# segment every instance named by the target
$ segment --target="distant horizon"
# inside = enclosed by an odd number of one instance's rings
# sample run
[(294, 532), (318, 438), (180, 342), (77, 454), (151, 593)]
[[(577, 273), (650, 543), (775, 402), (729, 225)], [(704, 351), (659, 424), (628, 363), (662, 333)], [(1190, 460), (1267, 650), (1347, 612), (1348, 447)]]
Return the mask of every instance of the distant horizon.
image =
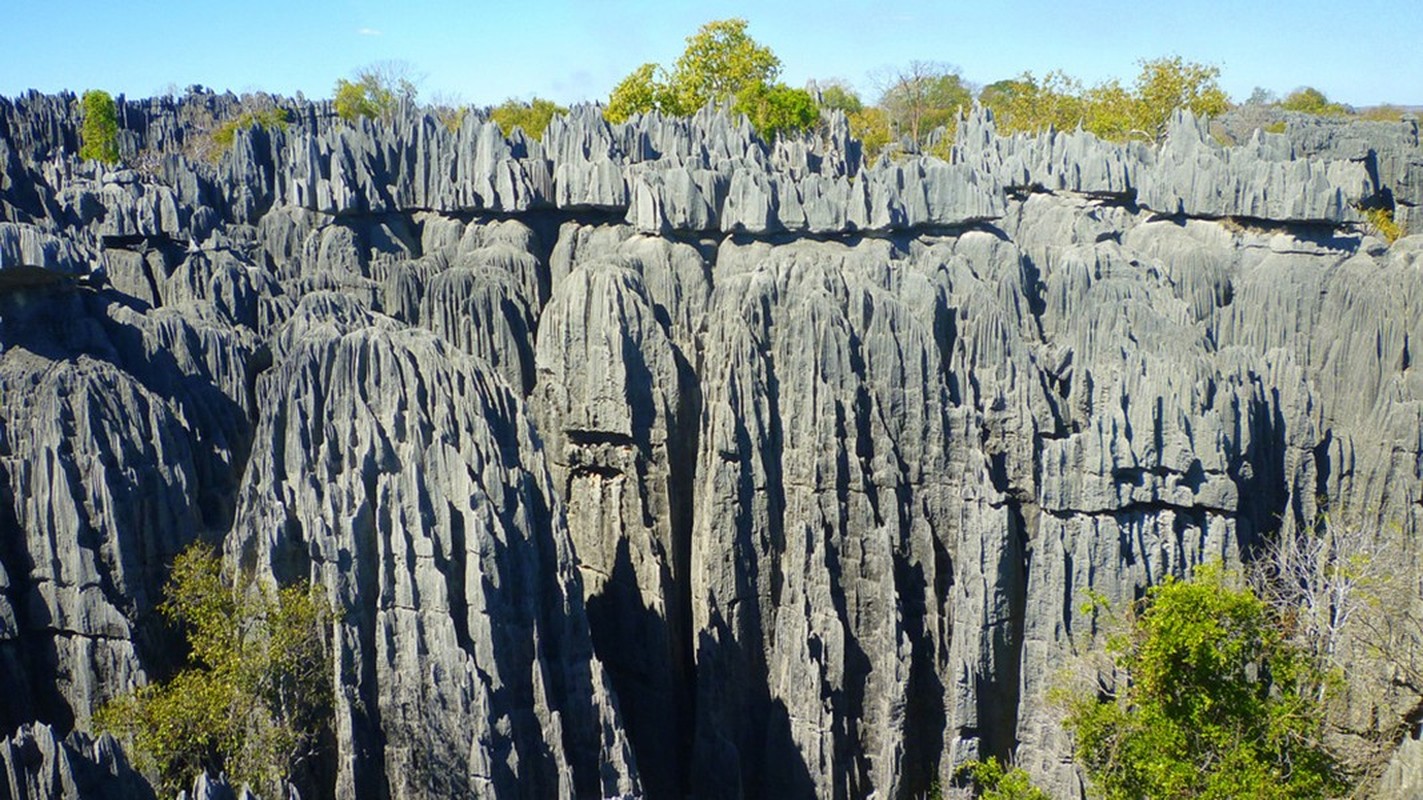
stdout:
[(406, 61), (419, 76), (420, 99), (484, 106), (541, 96), (564, 105), (605, 100), (615, 83), (644, 62), (670, 65), (699, 26), (716, 18), (746, 17), (751, 35), (778, 54), (789, 86), (839, 78), (872, 103), (887, 74), (913, 60), (939, 61), (955, 67), (966, 82), (979, 86), (1020, 75), (1061, 70), (1089, 85), (1113, 78), (1130, 84), (1141, 60), (1174, 55), (1221, 68), (1220, 85), (1239, 104), (1259, 86), (1281, 97), (1305, 85), (1317, 88), (1333, 101), (1363, 108), (1387, 103), (1415, 110), (1423, 107), (1423, 18), (1405, 3), (1362, 0), (1345, 11), (1323, 0), (1238, 6), (1218, 0), (1199, 0), (1162, 6), (1106, 0), (1075, 3), (1023, 2), (997, 4), (903, 0), (888, 12), (866, 0), (825, 0), (816, 4), (727, 2), (710, 11), (705, 5), (625, 0), (591, 4), (562, 0), (518, 8), (500, 4), (441, 0), (406, 4), (398, 9), (370, 0), (294, 4), (260, 0), (226, 7), (166, 1), (131, 6), (82, 0), (57, 13), (51, 5), (28, 4), (6, 15), (12, 31), (63, 31), (57, 36), (18, 36), (0, 52), (0, 95), (13, 98), (33, 89), (46, 94), (95, 88), (137, 99), (184, 91), (190, 84), (240, 94), (257, 91), (318, 99), (330, 97), (335, 82), (376, 61)]

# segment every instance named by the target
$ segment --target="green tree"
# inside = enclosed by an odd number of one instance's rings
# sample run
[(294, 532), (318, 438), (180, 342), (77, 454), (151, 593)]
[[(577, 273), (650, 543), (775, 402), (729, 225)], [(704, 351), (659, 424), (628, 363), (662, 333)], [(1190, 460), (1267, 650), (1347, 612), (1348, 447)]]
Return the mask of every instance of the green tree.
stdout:
[(1071, 130), (1083, 122), (1085, 114), (1082, 85), (1077, 80), (1060, 71), (1055, 71), (1038, 78), (1027, 71), (1017, 78), (992, 83), (980, 93), (980, 102), (993, 111), (997, 128), (1000, 133), (1010, 134), (1022, 132), (1033, 133), (1051, 127), (1060, 130)]
[[(758, 43), (746, 32), (747, 20), (735, 18), (708, 22), (687, 39), (687, 46), (670, 71), (650, 63), (641, 65), (615, 87), (603, 115), (611, 122), (623, 122), (634, 114), (656, 111), (677, 116), (691, 115), (708, 103), (733, 103), (737, 110), (748, 114), (757, 130), (768, 139), (782, 132), (809, 128), (818, 117), (814, 101), (806, 91), (792, 89), (774, 81), (781, 71), (781, 62), (768, 47)], [(811, 111), (806, 114), (807, 100)]]
[(1346, 116), (1349, 110), (1341, 104), (1330, 102), (1323, 92), (1313, 87), (1303, 87), (1291, 93), (1280, 103), (1282, 109), (1320, 116)]
[(1146, 110), (1142, 99), (1115, 80), (1109, 80), (1085, 90), (1082, 94), (1078, 105), (1082, 128), (1101, 138), (1116, 141), (1124, 141), (1135, 136), (1148, 137), (1143, 119)]
[(1140, 61), (1141, 69), (1135, 84), (1134, 91), (1137, 103), (1135, 129), (1153, 141), (1159, 141), (1165, 134), (1167, 125), (1174, 110), (1185, 107), (1198, 116), (1218, 116), (1230, 108), (1230, 100), (1218, 83), (1220, 69), (1216, 66), (1186, 61), (1178, 56)]
[(900, 136), (908, 136), (918, 143), (923, 143), (928, 134), (938, 127), (948, 127), (951, 140), (960, 111), (972, 103), (973, 95), (953, 68), (936, 62), (912, 61), (907, 67), (893, 74), (879, 99), (879, 104), (888, 114), (892, 129)]
[(176, 558), (161, 613), (185, 630), (190, 651), (189, 664), (167, 682), (150, 684), (103, 707), (96, 718), (100, 727), (113, 733), (134, 751), (137, 765), (155, 778), (165, 793), (173, 794), (188, 784), (199, 770), (226, 774), (237, 783), (248, 783), (263, 796), (283, 797), (282, 785), (318, 750), (329, 729), (332, 693), (324, 630), (329, 618), (329, 607), (303, 584), (276, 589), (249, 578), (235, 579), (223, 574), (220, 557), (202, 545), (193, 545)]
[(360, 117), (389, 119), (402, 102), (413, 104), (417, 95), (416, 79), (409, 64), (401, 61), (376, 62), (357, 71), (354, 80), (338, 79), (334, 89), (334, 104), (337, 115), (348, 121), (353, 121)]
[(1219, 68), (1174, 57), (1140, 61), (1141, 70), (1130, 88), (1113, 79), (1085, 89), (1081, 82), (1061, 72), (1050, 72), (1040, 80), (1030, 73), (988, 85), (979, 95), (980, 102), (994, 112), (998, 130), (1003, 133), (1036, 132), (1050, 127), (1066, 131), (1080, 126), (1102, 138), (1119, 141), (1135, 138), (1155, 142), (1163, 137), (1174, 109), (1184, 107), (1199, 115), (1217, 116), (1229, 108), (1229, 100), (1218, 84)]
[(1116, 800), (1135, 798), (1317, 798), (1335, 796), (1349, 787), (1343, 769), (1323, 743), (1321, 698), (1331, 680), (1302, 649), (1287, 640), (1285, 623), (1251, 590), (1236, 588), (1219, 565), (1207, 565), (1186, 581), (1169, 579), (1150, 590), (1141, 602), (1128, 608), (1121, 631), (1109, 637), (1107, 647), (1118, 671), (1115, 689), (1101, 689), (1098, 697), (1063, 697), (1067, 710), (1066, 725), (1075, 737), (1075, 753), (1099, 796)]
[(613, 90), (610, 96), (608, 105), (604, 111), (604, 117), (611, 122), (618, 123), (624, 122), (634, 114), (647, 113), (655, 109), (675, 113), (671, 108), (672, 101), (664, 97), (666, 91), (665, 82), (658, 79), (659, 67), (651, 62), (642, 65), (622, 80)]
[(525, 133), (536, 140), (540, 140), (549, 123), (556, 114), (566, 113), (567, 109), (556, 104), (550, 100), (535, 97), (529, 103), (512, 99), (491, 110), (491, 118), (507, 136), (517, 127), (522, 128)]
[(890, 121), (884, 109), (874, 106), (865, 106), (859, 111), (849, 115), (850, 133), (861, 141), (864, 158), (868, 161), (875, 159), (885, 150), (891, 140)]
[(746, 115), (756, 130), (765, 138), (772, 139), (784, 132), (802, 131), (812, 127), (819, 118), (818, 108), (813, 97), (805, 90), (791, 88), (782, 83), (768, 84), (757, 82), (747, 86), (738, 93), (732, 110)]
[(231, 147), (237, 130), (257, 127), (269, 130), (286, 130), (289, 122), (289, 112), (282, 108), (272, 106), (244, 111), (220, 125), (212, 134), (213, 143), (218, 147), (209, 151), (209, 156), (214, 159), (220, 157), (222, 150)]
[(80, 158), (100, 161), (106, 164), (116, 163), (119, 159), (117, 114), (115, 101), (107, 92), (100, 90), (88, 90), (82, 95), (80, 106), (82, 118)]
[(864, 107), (863, 102), (858, 93), (849, 85), (838, 79), (827, 80), (819, 84), (820, 98), (820, 106), (827, 110), (838, 110), (850, 116), (861, 112)]
[(960, 767), (957, 774), (969, 779), (981, 800), (1050, 800), (1049, 794), (1034, 785), (1026, 772), (1020, 768), (1015, 766), (1006, 768), (997, 758), (990, 758), (986, 760), (977, 760), (969, 762)]
[(781, 70), (781, 63), (771, 50), (755, 41), (746, 31), (747, 21), (739, 18), (708, 22), (695, 34), (687, 39), (687, 47), (675, 63), (671, 73), (670, 88), (679, 114), (691, 114), (709, 102), (724, 102), (730, 100), (752, 85), (773, 83)]

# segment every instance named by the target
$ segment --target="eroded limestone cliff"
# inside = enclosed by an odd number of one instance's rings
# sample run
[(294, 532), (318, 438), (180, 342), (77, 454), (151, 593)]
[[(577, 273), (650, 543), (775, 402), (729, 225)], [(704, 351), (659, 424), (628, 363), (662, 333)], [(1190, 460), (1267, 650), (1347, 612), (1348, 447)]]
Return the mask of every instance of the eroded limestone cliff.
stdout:
[[(0, 103), (0, 655), (1, 798), (109, 796), (95, 786), (141, 784), (111, 740), (83, 738), (100, 703), (170, 670), (183, 655), (154, 613), (173, 554), (195, 539), (217, 543), (231, 562), (280, 581), (309, 578), (332, 599), (336, 737), (316, 793), (371, 798), (478, 796), (919, 797), (968, 758), (1012, 755), (1058, 796), (1079, 791), (1066, 740), (1046, 695), (1092, 623), (1080, 609), (1087, 588), (1118, 602), (1208, 559), (1238, 565), (1259, 541), (1312, 521), (1324, 497), (1366, 531), (1392, 531), (1406, 544), (1423, 530), (1423, 380), (1412, 351), (1423, 343), (1423, 236), (1386, 244), (1363, 226), (1359, 205), (1391, 202), (1401, 223), (1417, 231), (1423, 184), (1417, 124), (1294, 124), (1283, 134), (1247, 132), (1226, 148), (1202, 121), (1180, 114), (1160, 147), (1108, 144), (1080, 131), (1002, 138), (982, 111), (963, 122), (951, 164), (924, 156), (865, 164), (841, 117), (812, 139), (763, 144), (744, 122), (714, 113), (609, 126), (591, 106), (555, 120), (540, 143), (471, 116), (455, 131), (424, 115), (347, 125), (324, 103), (295, 103), (289, 129), (240, 131), (216, 164), (183, 157), (191, 108), (230, 113), (235, 97), (121, 103), (121, 148), (144, 172), (79, 162), (72, 98), (32, 95)], [(1423, 770), (1416, 742), (1403, 744), (1390, 780), (1401, 795)], [(1417, 573), (1417, 550), (1402, 546), (1398, 570)]]

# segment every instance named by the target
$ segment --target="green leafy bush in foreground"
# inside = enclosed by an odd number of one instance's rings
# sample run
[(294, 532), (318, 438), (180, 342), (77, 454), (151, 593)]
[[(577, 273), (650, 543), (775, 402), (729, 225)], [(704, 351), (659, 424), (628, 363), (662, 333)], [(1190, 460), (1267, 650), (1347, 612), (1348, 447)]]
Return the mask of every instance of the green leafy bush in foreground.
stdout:
[(1119, 674), (1115, 690), (1104, 690), (1097, 696), (1059, 697), (1067, 709), (1066, 725), (1076, 738), (1075, 757), (1086, 771), (1097, 795), (1114, 800), (1135, 798), (1319, 798), (1337, 796), (1349, 787), (1346, 771), (1323, 744), (1324, 702), (1332, 683), (1303, 650), (1285, 637), (1286, 626), (1266, 603), (1249, 590), (1233, 587), (1219, 565), (1199, 568), (1191, 580), (1168, 580), (1150, 590), (1145, 599), (1127, 610), (1124, 629), (1107, 640)]
[(135, 763), (170, 796), (189, 784), (200, 769), (214, 775), (224, 773), (236, 784), (248, 784), (264, 797), (285, 797), (282, 787), (304, 763), (317, 753), (327, 733), (331, 711), (331, 678), (323, 635), (330, 609), (305, 584), (276, 589), (249, 578), (234, 581), (222, 572), (219, 556), (197, 544), (176, 558), (161, 613), (185, 629), (191, 652), (188, 665), (166, 682), (147, 685), (105, 706), (96, 718), (100, 728), (114, 734), (135, 754)]
[(986, 760), (977, 760), (966, 763), (958, 771), (959, 775), (969, 779), (981, 800), (1051, 800), (1048, 794), (1033, 784), (1025, 770), (1015, 766), (1006, 767), (994, 757)]

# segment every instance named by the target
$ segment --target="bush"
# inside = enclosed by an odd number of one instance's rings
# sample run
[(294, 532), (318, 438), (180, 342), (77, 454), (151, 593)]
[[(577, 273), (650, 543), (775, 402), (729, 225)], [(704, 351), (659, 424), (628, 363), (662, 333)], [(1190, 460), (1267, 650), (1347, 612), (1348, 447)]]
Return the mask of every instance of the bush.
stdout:
[(993, 110), (1001, 133), (1036, 132), (1050, 127), (1067, 131), (1080, 125), (1101, 138), (1120, 141), (1135, 138), (1156, 142), (1162, 138), (1174, 109), (1185, 107), (1197, 115), (1217, 116), (1229, 108), (1229, 100), (1218, 84), (1219, 68), (1172, 57), (1141, 61), (1139, 74), (1130, 88), (1113, 79), (1085, 89), (1080, 81), (1061, 72), (1050, 72), (1040, 80), (1029, 74), (988, 85), (979, 95), (980, 103)]
[(176, 558), (161, 613), (185, 629), (190, 650), (189, 665), (165, 683), (146, 685), (102, 708), (97, 716), (98, 727), (113, 733), (135, 753), (135, 763), (170, 796), (190, 784), (196, 772), (225, 773), (235, 782), (249, 784), (264, 797), (286, 796), (282, 788), (302, 763), (315, 755), (329, 731), (332, 697), (324, 630), (330, 616), (329, 607), (304, 585), (275, 589), (248, 578), (233, 580), (222, 572), (219, 556), (200, 545), (191, 546)]
[[(285, 109), (273, 107), (261, 110), (246, 111), (220, 125), (212, 134), (213, 141), (219, 148), (224, 149), (231, 147), (237, 130), (258, 127), (271, 130), (286, 130), (289, 122), (289, 112)], [(213, 154), (221, 154), (219, 149)]]
[(828, 110), (840, 110), (848, 116), (860, 113), (864, 107), (860, 96), (846, 83), (837, 79), (821, 82), (819, 87), (821, 107)]
[(806, 131), (819, 120), (819, 113), (814, 99), (806, 90), (792, 89), (781, 83), (769, 85), (763, 83), (756, 83), (744, 88), (737, 96), (732, 110), (746, 115), (753, 126), (764, 139), (771, 140), (783, 133)]
[(1323, 700), (1332, 681), (1285, 633), (1285, 623), (1252, 591), (1233, 587), (1218, 564), (1199, 568), (1191, 580), (1168, 580), (1150, 590), (1144, 600), (1127, 609), (1124, 629), (1107, 640), (1119, 674), (1115, 688), (1101, 688), (1098, 697), (1060, 697), (1067, 707), (1066, 725), (1075, 737), (1075, 754), (1097, 791), (1105, 798), (1179, 797), (1232, 798), (1240, 797), (1321, 798), (1345, 792), (1349, 783), (1340, 764), (1323, 744)]
[(770, 49), (758, 43), (746, 33), (747, 21), (736, 18), (705, 23), (694, 35), (687, 38), (687, 45), (670, 72), (653, 64), (644, 64), (625, 78), (614, 88), (604, 115), (610, 122), (622, 122), (632, 115), (656, 110), (662, 113), (681, 116), (693, 114), (708, 102), (729, 102), (757, 84), (772, 85), (781, 70), (781, 62)]
[(117, 139), (118, 135), (117, 114), (115, 101), (107, 92), (100, 90), (88, 90), (82, 96), (80, 103), (82, 120), (80, 157), (110, 164), (118, 162), (119, 156)]
[(1403, 229), (1395, 220), (1391, 210), (1384, 208), (1364, 209), (1364, 214), (1367, 221), (1368, 228), (1391, 244), (1403, 236)]
[(1344, 116), (1348, 114), (1349, 109), (1341, 104), (1330, 102), (1323, 92), (1312, 87), (1303, 87), (1289, 94), (1280, 104), (1282, 109), (1303, 113), (1322, 116)]
[(374, 63), (356, 72), (355, 80), (338, 79), (334, 91), (334, 104), (337, 115), (348, 121), (354, 121), (359, 117), (387, 119), (392, 115), (402, 102), (413, 103), (418, 94), (409, 64), (399, 61)]
[(507, 137), (516, 126), (522, 128), (525, 134), (536, 140), (541, 140), (543, 134), (554, 115), (566, 113), (567, 109), (545, 99), (535, 98), (530, 102), (523, 102), (511, 99), (491, 110), (490, 117)]
[(1386, 122), (1401, 122), (1404, 112), (1401, 107), (1389, 103), (1368, 108), (1359, 112), (1358, 117), (1360, 120)]
[(890, 124), (888, 115), (882, 108), (870, 106), (849, 115), (849, 122), (851, 134), (861, 141), (864, 160), (868, 163), (877, 158), (891, 142)]
[(966, 763), (957, 772), (957, 777), (968, 777), (981, 800), (1051, 800), (1047, 793), (1032, 784), (1031, 779), (1025, 771), (1015, 766), (1006, 768), (994, 757), (985, 761), (977, 760)]

